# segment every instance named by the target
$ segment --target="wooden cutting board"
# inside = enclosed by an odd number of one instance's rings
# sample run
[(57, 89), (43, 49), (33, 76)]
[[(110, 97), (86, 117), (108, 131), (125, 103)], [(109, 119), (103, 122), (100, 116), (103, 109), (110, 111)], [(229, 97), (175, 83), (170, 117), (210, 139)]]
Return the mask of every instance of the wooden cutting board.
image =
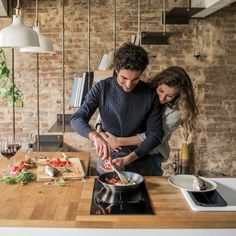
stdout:
[(41, 160), (38, 162), (37, 175), (37, 181), (49, 181), (54, 180), (59, 178), (63, 178), (69, 180), (77, 179), (81, 179), (85, 177), (85, 175), (81, 162), (79, 158), (69, 158), (70, 163), (71, 161), (71, 166), (65, 168), (67, 168), (71, 170), (71, 172), (63, 173), (56, 177), (52, 177), (45, 173), (46, 160)]

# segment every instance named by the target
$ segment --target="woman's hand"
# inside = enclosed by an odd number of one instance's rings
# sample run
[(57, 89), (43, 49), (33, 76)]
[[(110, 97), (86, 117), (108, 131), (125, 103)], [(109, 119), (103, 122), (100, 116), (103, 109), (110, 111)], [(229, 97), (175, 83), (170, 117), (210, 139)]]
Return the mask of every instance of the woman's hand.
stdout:
[(119, 138), (115, 136), (109, 132), (102, 132), (100, 133), (102, 136), (107, 142), (111, 146), (112, 150), (117, 151), (122, 148), (120, 147), (119, 142)]
[(101, 124), (97, 124), (96, 126), (96, 130), (98, 133), (103, 132), (102, 127), (102, 125)]
[(96, 130), (110, 146), (113, 152), (114, 151), (118, 152), (119, 149), (121, 149), (119, 144), (118, 143), (118, 138), (110, 133), (108, 132), (103, 132), (102, 126), (101, 124), (97, 124), (96, 126)]

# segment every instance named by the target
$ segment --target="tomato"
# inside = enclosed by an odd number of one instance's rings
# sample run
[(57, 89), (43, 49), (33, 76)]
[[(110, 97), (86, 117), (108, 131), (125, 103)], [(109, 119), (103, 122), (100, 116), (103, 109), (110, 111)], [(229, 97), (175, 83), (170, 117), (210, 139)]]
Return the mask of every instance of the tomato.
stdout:
[(21, 167), (16, 166), (12, 166), (11, 169), (14, 173), (15, 172), (22, 169), (19, 168)]
[(12, 166), (11, 169), (12, 174), (19, 174), (17, 173), (21, 172), (21, 168), (17, 166)]
[(27, 169), (27, 164), (26, 166), (25, 161), (22, 160), (20, 163), (20, 167), (24, 169)]
[(46, 164), (50, 165), (54, 167), (62, 167), (69, 166), (72, 164), (67, 160), (62, 160), (59, 158), (57, 158), (53, 160), (46, 160)]

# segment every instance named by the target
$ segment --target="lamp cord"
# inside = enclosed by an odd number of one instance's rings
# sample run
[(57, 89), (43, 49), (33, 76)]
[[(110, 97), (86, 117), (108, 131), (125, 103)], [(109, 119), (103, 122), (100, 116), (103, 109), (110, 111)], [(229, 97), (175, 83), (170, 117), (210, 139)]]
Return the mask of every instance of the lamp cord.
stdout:
[(13, 15), (20, 16), (21, 16), (21, 11), (20, 4), (19, 0), (17, 0), (17, 4), (15, 8), (14, 7)]
[(37, 69), (36, 67), (37, 71), (37, 90), (36, 88), (37, 92), (37, 151), (40, 151), (40, 106), (39, 101), (40, 103), (39, 98), (39, 53), (37, 53), (36, 56), (37, 56), (36, 59)]
[[(90, 72), (90, 0), (88, 0), (88, 72)], [(88, 84), (88, 89), (89, 87), (89, 82)]]
[(139, 41), (139, 45), (141, 45), (141, 2), (142, 1), (138, 0), (138, 31), (137, 36)]
[(38, 23), (38, 0), (36, 0), (36, 20)]
[(62, 121), (62, 128), (63, 128), (62, 132), (65, 133), (65, 7), (64, 0), (61, 1), (62, 5), (62, 93), (63, 95), (62, 100), (63, 98), (62, 104), (63, 102), (62, 107), (63, 112)]
[(113, 57), (114, 55), (113, 61), (114, 61), (116, 50), (116, 0), (113, 0), (113, 19), (114, 17), (113, 22), (113, 50), (114, 52)]
[(163, 0), (163, 33), (164, 37), (166, 33), (166, 2), (167, 1)]
[(16, 122), (15, 115), (15, 77), (14, 73), (15, 69), (14, 64), (15, 64), (14, 55), (14, 48), (12, 48), (12, 80), (13, 88), (12, 95), (13, 105), (12, 107), (13, 111), (12, 109), (13, 113), (13, 137), (15, 138), (16, 129), (15, 126), (15, 120)]

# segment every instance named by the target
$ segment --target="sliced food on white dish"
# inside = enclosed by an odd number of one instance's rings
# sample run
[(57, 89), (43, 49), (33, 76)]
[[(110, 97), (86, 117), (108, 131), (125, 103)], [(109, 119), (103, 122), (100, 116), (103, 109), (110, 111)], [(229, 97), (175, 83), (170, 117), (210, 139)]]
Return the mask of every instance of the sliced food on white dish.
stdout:
[(182, 189), (186, 191), (197, 192), (206, 192), (214, 190), (217, 188), (217, 184), (213, 181), (207, 178), (201, 177), (197, 177), (199, 178), (203, 181), (204, 181), (206, 185), (204, 189), (200, 190), (196, 189), (196, 188), (194, 185), (194, 181), (196, 180), (196, 176), (192, 175), (187, 175), (182, 174), (178, 175), (170, 176), (168, 180), (171, 185), (178, 188)]

